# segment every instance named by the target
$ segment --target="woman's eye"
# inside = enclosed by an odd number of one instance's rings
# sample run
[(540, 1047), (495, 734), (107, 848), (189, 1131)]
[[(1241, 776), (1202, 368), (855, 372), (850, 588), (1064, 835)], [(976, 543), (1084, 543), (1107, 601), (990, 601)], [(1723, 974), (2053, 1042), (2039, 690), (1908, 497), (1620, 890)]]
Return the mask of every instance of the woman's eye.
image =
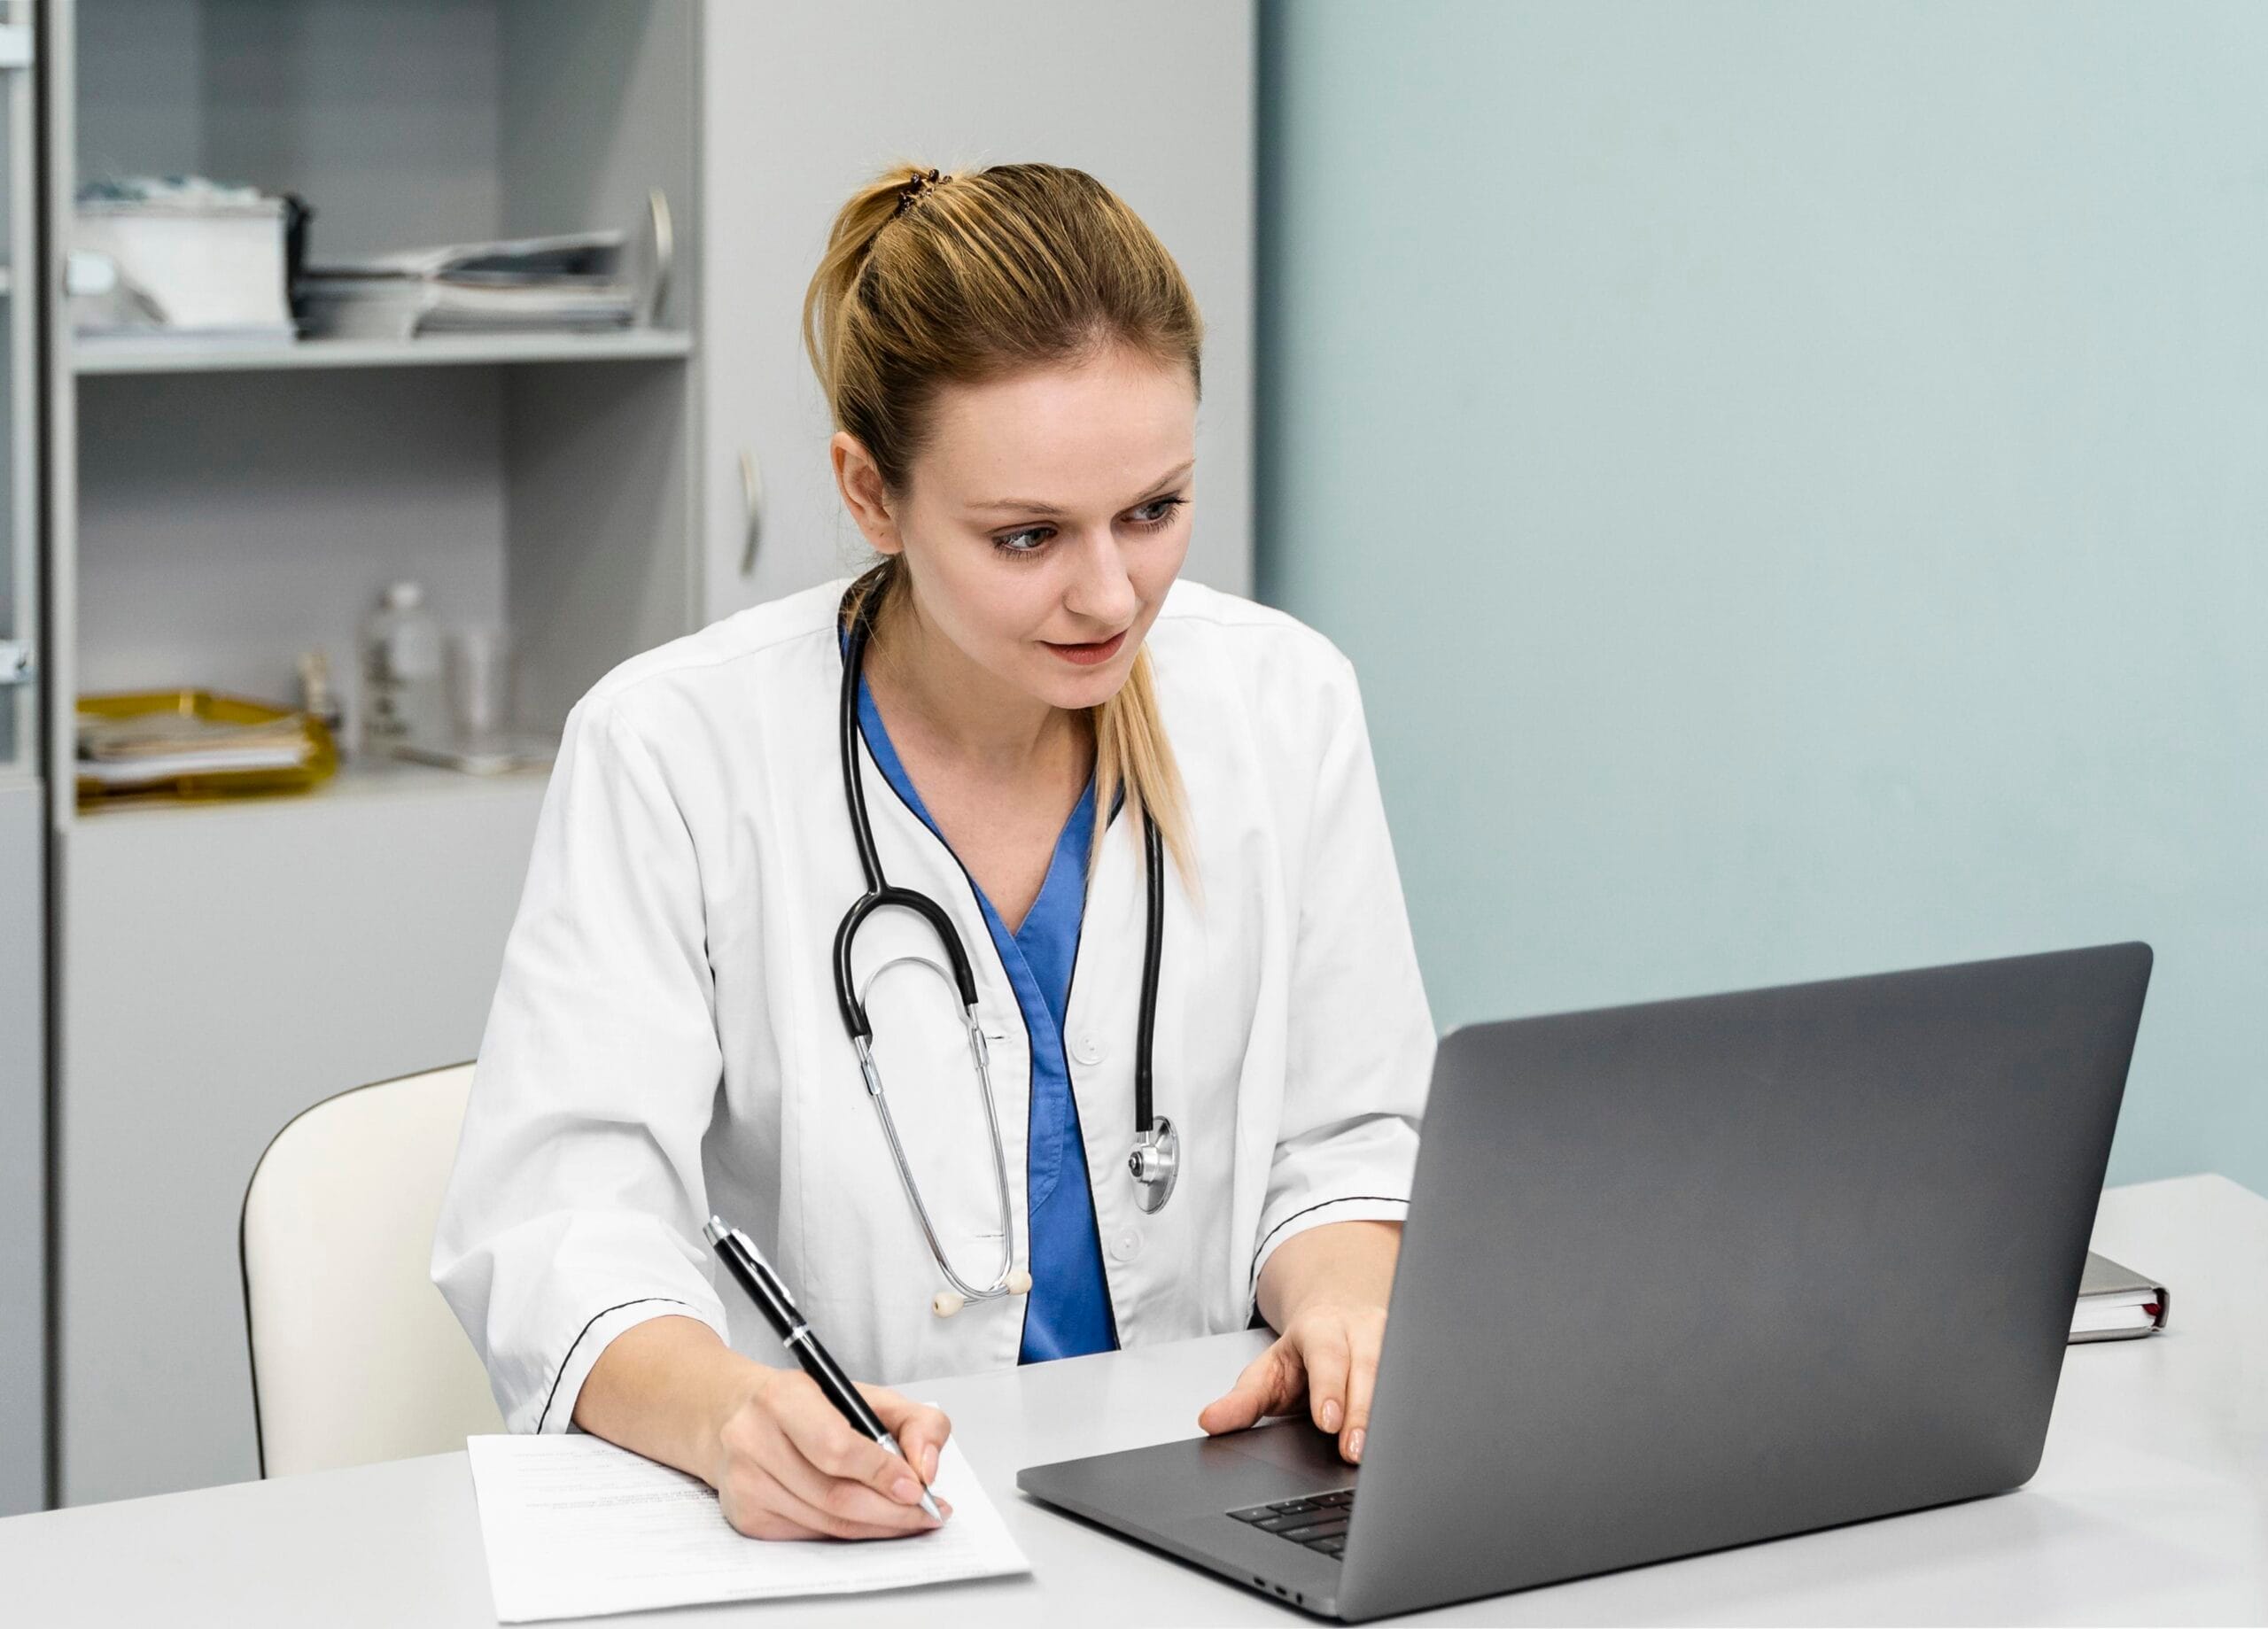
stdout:
[[(992, 541), (1000, 554), (1027, 558), (1040, 553), (1052, 538), (1054, 527), (1040, 526), (994, 536)], [(1144, 530), (1156, 530), (1169, 524), (1174, 513), (1186, 500), (1179, 495), (1157, 499), (1125, 512), (1131, 524)]]

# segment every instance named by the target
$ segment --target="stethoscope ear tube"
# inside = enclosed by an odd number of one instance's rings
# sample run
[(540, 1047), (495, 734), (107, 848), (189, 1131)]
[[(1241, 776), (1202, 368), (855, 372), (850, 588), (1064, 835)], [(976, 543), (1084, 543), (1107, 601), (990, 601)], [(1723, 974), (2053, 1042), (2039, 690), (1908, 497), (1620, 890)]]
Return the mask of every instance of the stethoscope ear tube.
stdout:
[(858, 687), (870, 627), (864, 607), (849, 629), (839, 705), (840, 755), (846, 798), (866, 888), (839, 925), (834, 945), (835, 975), (842, 1020), (851, 1036), (872, 1041), (872, 1028), (855, 987), (850, 955), (857, 931), (875, 910), (893, 906), (913, 911), (927, 921), (946, 949), (956, 989), (965, 1010), (974, 1012), (978, 1000), (973, 968), (959, 935), (943, 908), (923, 894), (886, 883), (866, 807), (863, 780), (858, 772)]
[(1179, 1175), (1180, 1136), (1169, 1119), (1155, 1115), (1153, 1091), (1153, 1049), (1161, 949), (1163, 906), (1163, 869), (1161, 835), (1146, 808), (1143, 811), (1147, 903), (1145, 952), (1138, 1027), (1135, 1082), (1135, 1142), (1127, 1164), (1136, 1183), (1136, 1205), (1146, 1214), (1157, 1214), (1170, 1198)]
[(885, 885), (866, 809), (862, 780), (858, 769), (858, 689), (870, 628), (864, 607), (848, 629), (839, 705), (840, 764), (846, 801), (868, 895), (878, 893)]
[(1146, 807), (1142, 810), (1146, 886), (1146, 937), (1138, 1023), (1134, 1091), (1136, 1135), (1156, 1129), (1153, 1097), (1153, 1047), (1161, 953), (1163, 894), (1161, 839)]
[(850, 958), (857, 930), (874, 911), (892, 905), (915, 911), (932, 927), (948, 955), (953, 982), (961, 1003), (973, 1020), (977, 1000), (973, 968), (957, 932), (941, 906), (923, 894), (894, 886), (885, 886), (856, 901), (839, 925), (834, 945), (835, 972), (838, 1003), (845, 1027), (853, 1037), (872, 1041), (872, 1027), (856, 987)]

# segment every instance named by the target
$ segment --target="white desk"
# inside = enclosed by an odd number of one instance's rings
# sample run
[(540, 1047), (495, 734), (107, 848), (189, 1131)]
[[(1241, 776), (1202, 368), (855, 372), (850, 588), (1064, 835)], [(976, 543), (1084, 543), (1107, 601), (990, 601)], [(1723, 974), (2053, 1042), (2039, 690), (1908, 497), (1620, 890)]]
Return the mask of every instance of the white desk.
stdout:
[[(2143, 1341), (2083, 1346), (2069, 1353), (2043, 1465), (2029, 1487), (2008, 1495), (1498, 1598), (1425, 1616), (1438, 1622), (1915, 1623), (2259, 1622), (2268, 1618), (2268, 1201), (2215, 1176), (2110, 1190), (2098, 1218), (2096, 1246), (2171, 1283), (2175, 1299), (2169, 1332)], [(466, 1459), (452, 1454), (0, 1520), (0, 1613), (19, 1624), (492, 1625), (494, 1621)], [(1193, 1415), (1262, 1343), (1247, 1333), (930, 1385), (1036, 1569), (1031, 1578), (929, 1592), (693, 1610), (598, 1621), (676, 1629), (764, 1623), (1040, 1625), (1301, 1623), (1301, 1615), (1027, 1502), (1013, 1488), (1018, 1466), (1194, 1434)]]

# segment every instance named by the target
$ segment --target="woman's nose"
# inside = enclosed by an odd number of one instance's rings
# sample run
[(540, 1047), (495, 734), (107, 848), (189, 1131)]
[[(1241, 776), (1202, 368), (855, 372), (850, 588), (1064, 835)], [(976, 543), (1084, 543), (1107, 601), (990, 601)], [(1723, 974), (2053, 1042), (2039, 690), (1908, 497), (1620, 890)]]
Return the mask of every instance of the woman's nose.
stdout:
[(1107, 531), (1091, 539), (1079, 553), (1076, 574), (1064, 599), (1067, 608), (1081, 617), (1115, 630), (1131, 622), (1140, 601), (1129, 574), (1119, 542)]

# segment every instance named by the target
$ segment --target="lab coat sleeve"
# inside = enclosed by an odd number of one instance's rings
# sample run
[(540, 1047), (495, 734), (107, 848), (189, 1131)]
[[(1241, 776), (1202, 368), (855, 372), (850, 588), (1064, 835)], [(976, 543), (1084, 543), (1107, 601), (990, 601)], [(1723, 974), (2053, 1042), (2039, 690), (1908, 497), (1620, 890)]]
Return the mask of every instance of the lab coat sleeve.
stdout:
[(478, 1351), (509, 1430), (524, 1432), (569, 1430), (581, 1385), (607, 1343), (630, 1326), (664, 1314), (697, 1317), (728, 1339), (724, 1309), (709, 1277), (699, 1231), (707, 1207), (701, 1153), (721, 1074), (696, 851), (684, 817), (653, 754), (609, 698), (594, 694), (574, 710), (540, 813), (525, 888), (508, 942), (432, 1254), (432, 1276)]
[(1315, 1226), (1353, 1220), (1399, 1220), (1405, 1216), (1435, 1041), (1352, 665), (1334, 652), (1339, 681), (1322, 691), (1339, 699), (1339, 715), (1320, 759), (1308, 837), (1301, 848), (1300, 891), (1288, 995), (1285, 1080), (1279, 1129), (1252, 1270), (1252, 1293), (1269, 1259), (1286, 1240)]

